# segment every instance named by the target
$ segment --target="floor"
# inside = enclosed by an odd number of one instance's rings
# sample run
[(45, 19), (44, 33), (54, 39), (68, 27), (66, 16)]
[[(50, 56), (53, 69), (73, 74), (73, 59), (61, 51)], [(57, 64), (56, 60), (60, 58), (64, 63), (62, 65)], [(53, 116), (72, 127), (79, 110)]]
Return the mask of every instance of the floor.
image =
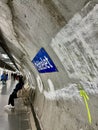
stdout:
[[(2, 85), (1, 80), (0, 83), (0, 130), (31, 130), (31, 125), (29, 115), (30, 112), (29, 112), (28, 108), (23, 106), (23, 104), (19, 105), (21, 108), (23, 107), (23, 109), (22, 109), (18, 111), (15, 108), (15, 110), (10, 112), (6, 112), (4, 109), (4, 106), (8, 104), (7, 103), (9, 95), (13, 89), (16, 83), (15, 81), (8, 80), (6, 85)], [(19, 104), (19, 99), (17, 103), (16, 101), (16, 105)]]

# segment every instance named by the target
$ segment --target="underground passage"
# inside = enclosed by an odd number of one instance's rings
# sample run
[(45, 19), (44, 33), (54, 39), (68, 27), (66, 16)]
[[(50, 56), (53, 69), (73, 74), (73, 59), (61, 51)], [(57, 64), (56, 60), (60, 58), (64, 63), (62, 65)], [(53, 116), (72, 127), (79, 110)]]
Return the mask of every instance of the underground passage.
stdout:
[[(98, 42), (98, 0), (0, 0), (0, 130), (98, 130)], [(9, 104), (10, 94), (13, 98), (14, 104)], [(19, 87), (20, 83), (21, 87), (16, 91), (17, 86)], [(20, 82), (21, 77), (23, 81), (22, 84)], [(14, 91), (16, 95), (12, 96)]]

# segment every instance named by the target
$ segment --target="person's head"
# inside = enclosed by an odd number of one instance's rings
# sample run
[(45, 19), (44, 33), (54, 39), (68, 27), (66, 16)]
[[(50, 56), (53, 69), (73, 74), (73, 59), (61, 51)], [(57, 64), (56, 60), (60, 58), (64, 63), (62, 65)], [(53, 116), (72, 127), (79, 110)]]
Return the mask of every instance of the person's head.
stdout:
[(21, 83), (25, 83), (26, 79), (26, 77), (21, 75), (19, 77), (19, 82)]
[(19, 76), (19, 83), (24, 83), (23, 76)]

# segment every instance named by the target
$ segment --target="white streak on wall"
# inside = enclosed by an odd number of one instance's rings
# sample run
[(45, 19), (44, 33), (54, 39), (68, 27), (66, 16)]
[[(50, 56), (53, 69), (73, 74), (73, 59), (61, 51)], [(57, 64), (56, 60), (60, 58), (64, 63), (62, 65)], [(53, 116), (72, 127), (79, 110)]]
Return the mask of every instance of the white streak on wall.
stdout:
[(61, 89), (60, 89), (53, 91), (48, 91), (50, 92), (44, 91), (44, 96), (48, 99), (53, 100), (57, 100), (61, 99), (68, 100), (70, 99), (74, 101), (76, 98), (76, 100), (80, 100), (81, 102), (81, 98), (79, 92), (79, 91), (76, 86), (78, 85), (75, 84), (70, 84), (70, 85)]
[(38, 74), (36, 80), (37, 78), (37, 81), (39, 90), (42, 94), (43, 88), (43, 84), (41, 79), (39, 75)]
[[(59, 100), (60, 99), (69, 100), (69, 99), (73, 101), (77, 100), (82, 101), (82, 99), (80, 95), (80, 90), (78, 88), (78, 84), (71, 84), (68, 86), (64, 86), (64, 88), (52, 91), (46, 92), (48, 91), (43, 91), (45, 97), (50, 100)], [(87, 95), (91, 94), (90, 95), (94, 94), (98, 94), (98, 84), (97, 84), (94, 82), (87, 82), (81, 81), (81, 84), (83, 88), (83, 90), (89, 94)]]
[(53, 83), (49, 78), (47, 81), (49, 85), (50, 91), (54, 91), (54, 87)]

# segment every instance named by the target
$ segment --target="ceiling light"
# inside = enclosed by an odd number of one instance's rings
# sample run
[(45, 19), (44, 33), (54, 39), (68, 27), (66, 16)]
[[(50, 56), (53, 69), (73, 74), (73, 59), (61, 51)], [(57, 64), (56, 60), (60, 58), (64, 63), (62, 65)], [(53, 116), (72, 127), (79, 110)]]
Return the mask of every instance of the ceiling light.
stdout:
[(8, 55), (6, 54), (1, 54), (3, 58), (8, 59), (9, 59)]

